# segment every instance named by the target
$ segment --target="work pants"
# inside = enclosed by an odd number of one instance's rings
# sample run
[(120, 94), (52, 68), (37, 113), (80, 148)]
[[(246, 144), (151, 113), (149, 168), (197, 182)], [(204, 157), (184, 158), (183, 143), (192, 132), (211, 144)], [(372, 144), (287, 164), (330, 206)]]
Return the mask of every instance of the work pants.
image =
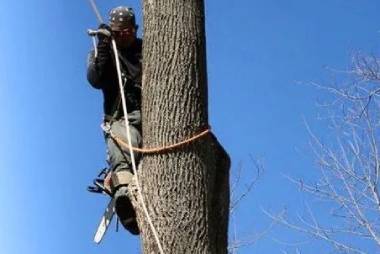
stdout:
[[(129, 149), (117, 143), (117, 141), (112, 138), (109, 133), (104, 132), (107, 148), (107, 161), (112, 172), (118, 172), (126, 170), (133, 173), (132, 168), (132, 164), (131, 157)], [(142, 143), (141, 130), (141, 116), (140, 111), (134, 111), (128, 114), (129, 125), (132, 147), (141, 147)], [(125, 122), (124, 118), (118, 120), (114, 120), (107, 123), (109, 126), (111, 132), (124, 142), (128, 144), (128, 140), (125, 126)], [(139, 153), (134, 153), (135, 160), (136, 166), (137, 166), (141, 156)]]

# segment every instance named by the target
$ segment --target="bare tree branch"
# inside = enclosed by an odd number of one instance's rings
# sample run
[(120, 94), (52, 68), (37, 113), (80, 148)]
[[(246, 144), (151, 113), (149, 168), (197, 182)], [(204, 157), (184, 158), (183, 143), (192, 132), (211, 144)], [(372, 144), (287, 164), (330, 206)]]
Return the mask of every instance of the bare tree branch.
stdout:
[(339, 82), (333, 82), (329, 85), (322, 85), (313, 81), (310, 85), (327, 92), (333, 97), (330, 102), (321, 104), (328, 115), (319, 119), (328, 121), (331, 137), (324, 143), (305, 121), (305, 125), (310, 137), (310, 147), (315, 158), (320, 177), (311, 183), (303, 179), (297, 180), (293, 177), (285, 176), (289, 180), (299, 186), (300, 190), (309, 194), (316, 200), (321, 201), (330, 206), (330, 219), (337, 222), (327, 226), (320, 223), (321, 214), (314, 212), (312, 207), (307, 206), (307, 216), (295, 216), (296, 220), (292, 222), (283, 211), (277, 215), (265, 212), (273, 220), (291, 229), (324, 241), (340, 253), (369, 253), (362, 248), (369, 243), (380, 251), (380, 194), (379, 190), (380, 172), (380, 156), (379, 152), (380, 134), (380, 58), (361, 54), (357, 54), (353, 58), (351, 70), (335, 72), (339, 75), (343, 75)]

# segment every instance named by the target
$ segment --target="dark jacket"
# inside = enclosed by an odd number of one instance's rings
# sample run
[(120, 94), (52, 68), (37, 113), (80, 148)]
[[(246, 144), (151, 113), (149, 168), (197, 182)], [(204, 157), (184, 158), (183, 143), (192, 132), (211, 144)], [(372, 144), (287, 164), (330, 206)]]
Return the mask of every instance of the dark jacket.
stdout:
[[(97, 60), (94, 56), (94, 51), (91, 51), (89, 55), (88, 61), (87, 78), (89, 82), (94, 88), (102, 90), (104, 98), (104, 112), (107, 117), (114, 117), (117, 119), (121, 118), (124, 114), (122, 109), (119, 85), (115, 62), (113, 52), (110, 52), (111, 56), (104, 66), (100, 66), (97, 62)], [(120, 58), (119, 56), (122, 72), (122, 78), (124, 85), (124, 91), (126, 98), (128, 113), (137, 110), (141, 110), (141, 88), (142, 66), (141, 62), (142, 58), (142, 40), (137, 38), (133, 45), (124, 50), (119, 50)]]

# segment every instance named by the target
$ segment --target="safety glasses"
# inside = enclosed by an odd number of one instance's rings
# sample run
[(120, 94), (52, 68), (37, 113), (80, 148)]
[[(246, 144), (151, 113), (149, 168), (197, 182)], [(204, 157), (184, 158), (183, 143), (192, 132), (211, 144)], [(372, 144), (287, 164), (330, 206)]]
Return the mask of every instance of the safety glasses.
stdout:
[(116, 37), (124, 37), (132, 35), (134, 31), (134, 29), (131, 25), (131, 27), (128, 27), (121, 30), (112, 31), (113, 36)]

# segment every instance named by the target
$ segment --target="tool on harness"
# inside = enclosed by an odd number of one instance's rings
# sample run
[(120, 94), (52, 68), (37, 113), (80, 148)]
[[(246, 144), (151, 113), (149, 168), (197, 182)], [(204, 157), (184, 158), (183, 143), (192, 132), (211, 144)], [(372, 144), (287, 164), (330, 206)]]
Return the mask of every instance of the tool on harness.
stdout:
[[(111, 199), (108, 204), (101, 218), (101, 219), (94, 236), (94, 242), (98, 244), (100, 243), (104, 236), (108, 228), (112, 221), (113, 217), (115, 213), (115, 202), (116, 202), (114, 198), (112, 198), (112, 193), (109, 189), (105, 187), (105, 180), (111, 169), (107, 168), (103, 168), (97, 176), (93, 181), (92, 185), (88, 185), (87, 190), (92, 193), (105, 194), (111, 197)], [(118, 222), (117, 220), (116, 227), (117, 229), (118, 227)]]
[(113, 217), (115, 213), (115, 200), (113, 197), (109, 202), (101, 218), (101, 220), (98, 226), (94, 236), (94, 242), (98, 244), (100, 243), (104, 236), (109, 226), (112, 221)]

